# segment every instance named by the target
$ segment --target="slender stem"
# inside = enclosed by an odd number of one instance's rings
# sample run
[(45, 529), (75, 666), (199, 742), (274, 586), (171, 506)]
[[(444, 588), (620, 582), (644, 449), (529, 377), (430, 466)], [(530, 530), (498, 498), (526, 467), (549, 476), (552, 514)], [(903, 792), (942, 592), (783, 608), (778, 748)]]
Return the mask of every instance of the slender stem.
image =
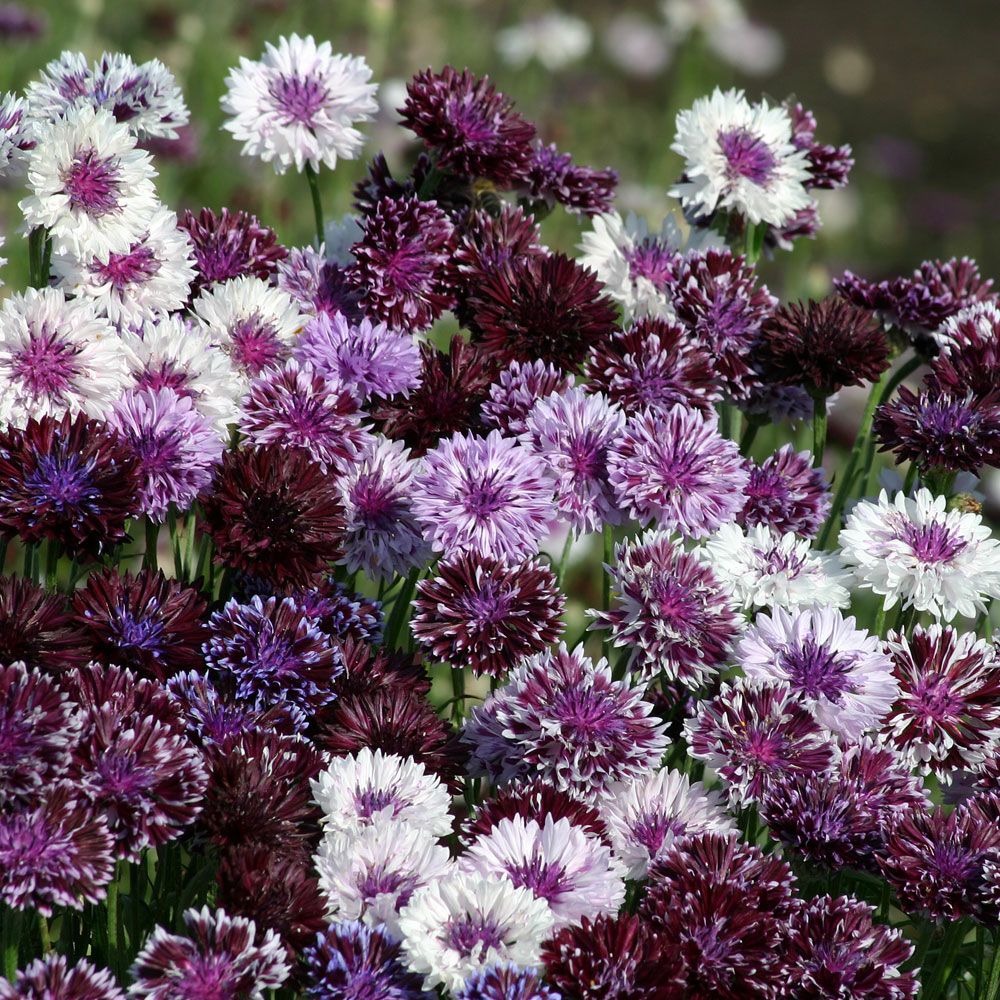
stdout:
[(453, 721), (459, 721), (462, 717), (464, 713), (465, 689), (465, 672), (463, 667), (452, 665), (451, 672), (454, 705), (453, 706), (452, 715)]
[(566, 538), (559, 561), (557, 565), (556, 577), (557, 585), (561, 586), (563, 582), (569, 555), (574, 541), (572, 529), (568, 529)]
[(752, 416), (748, 416), (746, 425), (740, 439), (740, 451), (744, 456), (748, 455), (750, 450), (763, 423), (758, 417)]
[(116, 877), (108, 886), (106, 902), (108, 953), (109, 964), (116, 977), (120, 978), (119, 957), (120, 946), (119, 931), (119, 914), (118, 899), (119, 889), (116, 871)]
[(949, 979), (957, 954), (968, 931), (967, 923), (963, 920), (955, 920), (945, 928), (944, 939), (936, 960), (929, 970), (929, 974), (924, 980), (924, 988), (920, 996), (929, 1000), (945, 993)]
[(42, 913), (37, 913), (39, 933), (43, 954), (47, 955), (53, 950), (49, 925), (47, 918)]
[(395, 648), (407, 614), (421, 571), (421, 567), (414, 567), (409, 574), (403, 587), (397, 595), (394, 602), (392, 612), (386, 626), (384, 644), (386, 648), (391, 650)]
[(993, 954), (984, 992), (983, 993), (983, 1000), (1000, 1000), (1000, 929), (996, 929), (993, 936)]
[[(611, 597), (611, 577), (609, 568), (612, 564), (614, 556), (614, 533), (612, 525), (606, 524), (603, 527), (603, 554), (602, 577), (602, 607), (605, 612), (610, 611)], [(610, 632), (606, 632), (605, 637), (602, 641), (602, 655), (610, 664), (611, 643)]]
[(917, 462), (911, 462), (906, 475), (903, 488), (903, 493), (908, 496), (912, 490), (917, 479), (918, 471)]
[(812, 420), (813, 438), (812, 448), (813, 452), (813, 468), (822, 468), (826, 448), (827, 430), (827, 413), (826, 398), (818, 395), (813, 397), (813, 416)]
[(729, 439), (734, 439), (737, 435), (737, 428), (738, 412), (734, 404), (730, 402), (722, 402), (719, 406), (719, 430), (722, 436)]
[(307, 163), (305, 167), (305, 173), (309, 184), (313, 207), (317, 237), (317, 247), (323, 245), (325, 238), (324, 216), (319, 188), (318, 175), (312, 165)]
[(3, 970), (5, 978), (13, 985), (18, 967), (19, 948), (21, 932), (21, 912), (0, 903), (0, 939), (2, 939), (3, 957)]
[(43, 288), (48, 284), (49, 272), (48, 262), (51, 252), (51, 248), (47, 231), (44, 227), (35, 227), (29, 234), (28, 244), (29, 258), (29, 285), (34, 288)]
[(143, 561), (143, 566), (155, 572), (158, 567), (158, 541), (160, 525), (151, 518), (147, 518), (145, 525), (145, 549)]
[(886, 615), (886, 610), (884, 600), (879, 605), (874, 626), (874, 634), (880, 636), (884, 634)]

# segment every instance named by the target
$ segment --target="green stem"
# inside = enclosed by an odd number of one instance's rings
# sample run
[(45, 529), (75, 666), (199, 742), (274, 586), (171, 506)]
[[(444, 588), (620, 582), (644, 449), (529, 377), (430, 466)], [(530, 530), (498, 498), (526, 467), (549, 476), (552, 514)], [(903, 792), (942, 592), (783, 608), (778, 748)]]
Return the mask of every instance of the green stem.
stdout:
[[(609, 568), (612, 564), (614, 556), (614, 531), (612, 525), (605, 524), (603, 528), (602, 601), (602, 607), (605, 612), (610, 611), (611, 597), (611, 577)], [(605, 637), (602, 641), (602, 655), (610, 664), (611, 644), (610, 632), (606, 632)]]
[(3, 959), (3, 970), (5, 978), (13, 985), (18, 968), (19, 949), (22, 919), (20, 912), (10, 907), (0, 904), (0, 939), (2, 939)]
[(916, 462), (911, 462), (906, 475), (903, 487), (903, 493), (908, 496), (911, 492), (917, 479), (918, 469)]
[(414, 594), (421, 571), (421, 567), (414, 567), (410, 572), (403, 587), (397, 595), (393, 604), (393, 609), (386, 627), (384, 643), (385, 647), (390, 650), (395, 648)]
[(566, 538), (559, 561), (557, 565), (556, 578), (557, 585), (561, 587), (563, 582), (569, 556), (573, 543), (573, 533), (571, 529), (567, 531)]
[(744, 456), (748, 456), (750, 450), (763, 423), (758, 417), (752, 416), (748, 416), (746, 425), (743, 431), (740, 441), (740, 451)]
[(884, 634), (886, 615), (886, 610), (884, 600), (879, 605), (874, 626), (874, 634), (880, 636)]
[(943, 942), (936, 960), (929, 971), (929, 975), (924, 981), (924, 986), (921, 996), (924, 1000), (930, 1000), (946, 993), (950, 976), (956, 957), (968, 930), (965, 920), (955, 920), (946, 928)]
[(312, 165), (307, 163), (305, 167), (305, 172), (310, 189), (317, 235), (317, 247), (322, 246), (325, 240), (324, 216), (319, 188), (318, 175)]
[(418, 192), (418, 199), (425, 200), (432, 198), (445, 174), (434, 165), (424, 179)]
[(453, 697), (452, 701), (454, 702), (452, 713), (453, 721), (460, 721), (464, 713), (465, 689), (465, 673), (464, 668), (452, 665), (451, 670)]
[(147, 518), (145, 524), (145, 548), (143, 562), (143, 566), (155, 572), (158, 567), (158, 542), (160, 525), (151, 518)]
[(108, 886), (106, 902), (108, 952), (109, 965), (116, 978), (120, 978), (121, 974), (119, 956), (120, 946), (118, 901), (119, 889), (116, 871), (116, 877)]
[(737, 431), (736, 427), (738, 411), (733, 403), (729, 402), (722, 402), (719, 406), (719, 430), (721, 435), (728, 439), (735, 439)]
[(53, 950), (49, 925), (47, 918), (42, 914), (38, 912), (38, 924), (41, 947), (44, 955), (48, 955)]
[(983, 1000), (1000, 1000), (1000, 928), (994, 931), (993, 940), (994, 950), (983, 996)]
[(51, 247), (47, 231), (44, 227), (35, 227), (29, 234), (28, 242), (29, 262), (29, 286), (35, 288), (45, 288), (48, 283), (48, 263), (51, 252)]
[(812, 448), (813, 452), (813, 468), (822, 468), (826, 446), (828, 417), (827, 412), (826, 398), (818, 395), (813, 397), (813, 416), (812, 420), (813, 438)]

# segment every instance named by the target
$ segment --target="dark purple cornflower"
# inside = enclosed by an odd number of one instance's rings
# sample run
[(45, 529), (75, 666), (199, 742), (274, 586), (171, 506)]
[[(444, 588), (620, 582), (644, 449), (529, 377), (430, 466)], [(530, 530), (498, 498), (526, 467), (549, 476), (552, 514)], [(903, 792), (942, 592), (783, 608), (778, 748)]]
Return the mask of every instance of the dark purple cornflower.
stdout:
[(309, 858), (319, 831), (320, 815), (312, 799), (309, 782), (324, 766), (323, 755), (304, 739), (258, 730), (229, 737), (219, 744), (206, 747), (205, 756), (209, 777), (199, 824), (217, 847), (229, 851), (242, 847), (259, 846), (285, 857)]
[(611, 211), (619, 174), (611, 168), (598, 169), (574, 164), (570, 154), (560, 152), (554, 144), (546, 145), (537, 140), (533, 146), (530, 159), (517, 184), (525, 196), (549, 209), (558, 203), (570, 212), (591, 216)]
[(718, 582), (710, 568), (694, 554), (688, 552), (666, 532), (657, 531), (618, 546), (610, 568), (612, 603), (609, 610), (588, 612), (596, 619), (591, 628), (608, 628), (613, 644), (628, 651), (630, 672), (648, 682), (660, 677), (697, 690), (716, 673), (727, 659), (740, 627), (740, 620), (729, 594)]
[(344, 668), (333, 683), (338, 697), (366, 694), (381, 688), (400, 690), (405, 689), (417, 695), (427, 695), (431, 687), (431, 680), (423, 663), (418, 655), (395, 650), (391, 650), (348, 636), (340, 641), (340, 650)]
[(744, 491), (746, 500), (742, 510), (737, 516), (737, 523), (748, 528), (759, 524), (766, 525), (780, 533), (792, 532), (801, 537), (813, 538), (825, 522), (831, 503), (829, 486), (821, 469), (813, 468), (811, 454), (807, 452), (796, 452), (793, 444), (785, 444), (759, 464), (748, 459), (749, 479)]
[(160, 1000), (248, 1000), (262, 1000), (266, 991), (279, 989), (290, 973), (285, 950), (279, 937), (270, 929), (259, 934), (252, 920), (230, 916), (221, 908), (211, 912), (206, 905), (201, 910), (189, 909), (183, 913), (186, 935), (173, 934), (158, 925), (136, 958), (131, 971), (133, 982), (129, 996)]
[(975, 332), (951, 345), (934, 359), (924, 382), (928, 393), (939, 393), (954, 397), (962, 398), (970, 395), (977, 400), (995, 392), (1000, 380), (1000, 312), (998, 312), (995, 329), (990, 330), (988, 335), (982, 336)]
[(680, 956), (679, 978), (684, 988), (679, 996), (708, 996), (722, 1000), (774, 997), (789, 974), (780, 946), (787, 917), (793, 905), (792, 887), (795, 878), (786, 862), (765, 854), (756, 847), (740, 843), (736, 836), (709, 833), (682, 840), (666, 850), (650, 867), (648, 892), (640, 907), (640, 915), (662, 939), (670, 941)]
[(494, 88), (488, 77), (477, 78), (469, 69), (459, 72), (449, 65), (437, 74), (429, 69), (416, 74), (407, 85), (407, 100), (399, 111), (402, 124), (416, 134), (433, 153), (435, 165), (438, 170), (474, 179), (483, 178), (508, 186), (523, 174), (530, 161), (535, 128), (515, 111), (510, 101)]
[(30, 668), (36, 667), (48, 674), (56, 674), (82, 664), (86, 657), (80, 633), (73, 623), (64, 598), (48, 592), (24, 577), (0, 577), (0, 663), (22, 662)]
[(310, 1000), (345, 1000), (349, 997), (355, 1000), (422, 1000), (426, 995), (421, 976), (408, 971), (400, 954), (400, 945), (390, 937), (382, 927), (371, 928), (357, 921), (340, 921), (331, 924), (316, 936), (313, 944), (302, 951), (304, 990)]
[(7, 666), (0, 665), (0, 803), (7, 809), (17, 802), (30, 803), (38, 792), (65, 775), (70, 763), (71, 753), (80, 734), (81, 722), (75, 706), (53, 680), (35, 668), (29, 669), (22, 663), (13, 663)]
[(384, 199), (377, 204), (373, 212), (362, 219), (363, 237), (351, 248), (356, 262), (350, 270), (350, 280), (362, 294), (361, 302), (366, 313), (393, 328), (417, 331), (429, 329), (444, 310), (454, 305), (454, 228), (446, 213), (434, 202), (410, 198)]
[(129, 537), (124, 527), (133, 510), (140, 483), (137, 458), (102, 422), (68, 414), (60, 418), (31, 419), (22, 430), (11, 425), (0, 433), (0, 533), (32, 544), (49, 539), (62, 545), (67, 555), (86, 561), (95, 558)]
[(825, 773), (835, 758), (835, 747), (828, 733), (820, 727), (810, 712), (794, 697), (787, 686), (747, 682), (741, 679), (732, 684), (726, 684), (715, 698), (700, 702), (696, 714), (685, 723), (685, 734), (692, 757), (703, 760), (719, 774), (733, 804), (748, 805), (759, 799), (774, 780), (796, 774)]
[(837, 147), (817, 142), (814, 136), (818, 125), (812, 112), (804, 108), (800, 103), (788, 101), (784, 104), (792, 123), (792, 145), (797, 149), (807, 151), (808, 169), (812, 177), (805, 184), (806, 188), (832, 190), (846, 186), (849, 174), (854, 164), (853, 152), (849, 144)]
[(74, 620), (93, 659), (131, 669), (139, 675), (163, 681), (178, 671), (195, 668), (201, 665), (200, 646), (204, 639), (203, 615), (206, 607), (205, 600), (197, 590), (165, 577), (162, 572), (142, 569), (134, 576), (127, 572), (123, 575), (111, 568), (88, 576), (86, 585), (75, 593), (73, 600)]
[(280, 586), (304, 587), (315, 583), (340, 555), (344, 528), (344, 512), (335, 476), (325, 472), (306, 453), (275, 444), (226, 451), (211, 487), (200, 498), (202, 513), (197, 526), (212, 538), (218, 563)]
[(209, 636), (202, 650), (209, 669), (234, 681), (236, 698), (262, 710), (276, 704), (290, 704), (311, 715), (318, 707), (336, 699), (330, 685), (341, 669), (339, 653), (332, 640), (293, 598), (254, 598), (247, 605), (231, 600), (209, 620)]
[(253, 381), (243, 401), (239, 429), (252, 446), (279, 445), (303, 450), (324, 469), (344, 473), (354, 464), (371, 435), (361, 427), (359, 401), (349, 387), (317, 370), (311, 363), (291, 359), (282, 366), (267, 369)]
[(815, 398), (824, 398), (846, 387), (876, 381), (889, 364), (887, 339), (874, 316), (869, 311), (855, 307), (841, 297), (831, 296), (819, 302), (790, 303), (778, 308), (763, 325), (760, 338), (752, 354), (768, 383), (802, 387)]
[(34, 40), (40, 38), (46, 33), (48, 26), (48, 19), (42, 12), (30, 10), (17, 3), (7, 3), (0, 6), (0, 39), (7, 41)]
[(616, 916), (601, 915), (592, 921), (585, 916), (578, 927), (565, 927), (544, 944), (542, 956), (546, 977), (556, 988), (575, 1000), (675, 1000), (683, 986), (679, 956), (671, 943), (633, 915), (624, 914)]
[(568, 372), (578, 368), (592, 348), (609, 338), (615, 328), (617, 313), (614, 303), (602, 291), (602, 286), (594, 273), (562, 254), (551, 254), (544, 257), (523, 257), (509, 262), (483, 279), (468, 300), (475, 339), (490, 356), (505, 362), (542, 360)]
[(922, 471), (952, 473), (960, 471), (978, 473), (983, 465), (995, 466), (1000, 458), (1000, 389), (981, 396), (971, 394), (954, 395), (927, 387), (915, 393), (903, 384), (891, 401), (880, 405), (876, 411), (873, 426), (882, 451), (891, 451), (899, 462), (907, 461), (916, 462)]
[(680, 321), (689, 331), (693, 339), (713, 357), (717, 374), (727, 392), (736, 399), (744, 398), (756, 381), (750, 355), (759, 337), (762, 325), (778, 303), (765, 286), (757, 287), (755, 271), (742, 256), (735, 256), (730, 250), (710, 250), (705, 253), (690, 253), (678, 262), (676, 275), (670, 291), (673, 306)]
[(362, 320), (360, 304), (361, 293), (352, 285), (348, 268), (327, 259), (320, 251), (312, 247), (292, 248), (286, 258), (278, 263), (275, 281), (277, 287), (289, 295), (303, 314), (316, 317), (323, 315), (330, 317), (341, 315), (351, 322)]
[(379, 644), (382, 638), (383, 622), (382, 606), (380, 602), (350, 590), (332, 576), (327, 576), (316, 589), (294, 591), (292, 595), (302, 611), (315, 620), (321, 631), (342, 642), (348, 639)]
[(933, 919), (958, 920), (974, 913), (985, 861), (995, 859), (1000, 848), (1000, 824), (988, 822), (974, 811), (960, 807), (949, 813), (939, 806), (931, 810), (915, 808), (901, 815), (887, 832), (885, 846), (879, 860), (882, 875), (894, 889), (901, 908), (912, 914), (921, 914)]
[(465, 771), (467, 753), (446, 721), (440, 718), (424, 694), (400, 685), (391, 685), (366, 692), (343, 695), (322, 717), (314, 737), (316, 745), (336, 756), (352, 754), (365, 747), (406, 758), (411, 757), (450, 786), (455, 786), (459, 776)]
[(308, 717), (300, 708), (286, 703), (279, 703), (260, 710), (236, 699), (234, 683), (227, 684), (221, 680), (218, 684), (194, 670), (173, 675), (167, 683), (167, 690), (181, 712), (188, 736), (199, 746), (223, 743), (227, 737), (252, 732), (271, 732), (286, 735), (303, 734), (308, 724)]
[(548, 987), (535, 972), (508, 965), (497, 965), (475, 972), (455, 994), (456, 1000), (560, 1000), (561, 995)]
[(393, 176), (384, 153), (380, 151), (369, 160), (365, 176), (355, 184), (353, 191), (354, 206), (361, 215), (370, 215), (379, 202), (386, 198), (397, 199), (416, 195), (427, 179), (432, 169), (432, 162), (429, 156), (422, 152), (418, 155), (410, 173), (404, 180), (400, 181)]
[(161, 683), (144, 678), (138, 678), (128, 669), (91, 662), (85, 666), (66, 673), (60, 677), (60, 682), (83, 713), (85, 725), (90, 718), (105, 710), (117, 712), (121, 717), (147, 717), (179, 734), (183, 733), (184, 725), (178, 709)]
[(42, 796), (25, 809), (5, 808), (0, 814), (0, 902), (18, 910), (33, 909), (45, 916), (51, 916), (55, 907), (82, 909), (85, 902), (96, 903), (103, 899), (114, 874), (113, 838), (103, 817), (96, 814), (71, 782), (61, 781), (47, 787)]
[(455, 334), (446, 353), (427, 341), (420, 345), (422, 364), (420, 384), (407, 398), (389, 401), (375, 409), (373, 415), (384, 435), (392, 439), (404, 441), (414, 457), (422, 456), (442, 439), (457, 433), (484, 430), (481, 409), (490, 391), (495, 372), (495, 361), (486, 352)]
[(532, 362), (513, 361), (501, 371), (497, 380), (489, 389), (489, 398), (483, 402), (481, 412), (483, 421), (487, 426), (498, 428), (506, 436), (517, 436), (527, 431), (526, 418), (536, 402), (543, 398), (568, 391), (572, 385), (572, 378), (551, 364), (537, 360)]
[(484, 275), (493, 273), (508, 262), (526, 256), (544, 256), (546, 252), (541, 242), (539, 227), (533, 216), (526, 214), (522, 208), (502, 202), (496, 215), (483, 209), (477, 209), (470, 213), (464, 223), (455, 253), (455, 263), (460, 282), (466, 291), (474, 290), (476, 284)]
[(504, 676), (521, 657), (538, 653), (557, 640), (563, 631), (562, 614), (566, 603), (552, 571), (539, 560), (512, 562), (465, 552), (438, 565), (436, 577), (419, 582), (410, 626), (414, 639), (437, 658), (461, 667), (470, 666), (476, 675)]
[(533, 781), (517, 781), (497, 790), (493, 796), (482, 801), (466, 823), (463, 832), (464, 842), (470, 843), (489, 834), (500, 821), (520, 816), (526, 820), (533, 820), (543, 827), (549, 817), (555, 822), (567, 818), (572, 825), (610, 845), (607, 829), (598, 809), (570, 792), (560, 790), (547, 781), (540, 779)]
[(116, 983), (111, 973), (105, 969), (99, 969), (83, 958), (71, 966), (65, 956), (52, 952), (42, 958), (37, 959), (18, 972), (13, 982), (0, 978), (0, 1000), (125, 1000), (125, 995)]
[(179, 221), (180, 227), (187, 232), (193, 245), (197, 274), (192, 286), (192, 297), (196, 297), (201, 290), (234, 277), (250, 275), (266, 280), (272, 275), (278, 264), (289, 252), (279, 244), (273, 230), (260, 224), (256, 217), (244, 211), (231, 212), (226, 207), (217, 215), (210, 208), (202, 208), (197, 215), (190, 211), (185, 211)]
[(643, 318), (594, 347), (586, 361), (585, 372), (588, 382), (584, 387), (587, 392), (602, 392), (628, 415), (634, 415), (644, 409), (667, 413), (677, 403), (709, 414), (721, 394), (717, 384), (712, 359), (705, 347), (689, 338), (685, 328), (676, 323), (658, 318)]
[(792, 911), (786, 933), (781, 946), (790, 970), (790, 981), (781, 996), (794, 1000), (809, 1000), (816, 997), (849, 997), (853, 1000), (913, 1000), (919, 986), (913, 972), (899, 968), (912, 956), (913, 948), (900, 931), (873, 922), (873, 908), (852, 898), (823, 896), (796, 905)]

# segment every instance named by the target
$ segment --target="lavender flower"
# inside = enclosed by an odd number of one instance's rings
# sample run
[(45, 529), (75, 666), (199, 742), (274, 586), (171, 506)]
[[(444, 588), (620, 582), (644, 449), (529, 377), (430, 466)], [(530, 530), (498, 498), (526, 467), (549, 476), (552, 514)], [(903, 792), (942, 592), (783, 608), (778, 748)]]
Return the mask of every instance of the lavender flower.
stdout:
[(501, 371), (497, 380), (490, 388), (489, 397), (482, 405), (482, 419), (488, 426), (497, 428), (506, 436), (518, 436), (527, 430), (527, 417), (538, 400), (567, 392), (572, 384), (572, 379), (553, 365), (539, 360), (525, 362), (514, 361)]

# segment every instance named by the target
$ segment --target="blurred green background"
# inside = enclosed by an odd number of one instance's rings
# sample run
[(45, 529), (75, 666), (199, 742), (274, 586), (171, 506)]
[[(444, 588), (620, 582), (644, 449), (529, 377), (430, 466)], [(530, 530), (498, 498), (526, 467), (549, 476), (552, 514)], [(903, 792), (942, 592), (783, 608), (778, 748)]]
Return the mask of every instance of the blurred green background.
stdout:
[[(129, 51), (138, 61), (157, 55), (176, 73), (192, 112), (192, 127), (177, 148), (181, 160), (158, 156), (160, 197), (175, 209), (229, 205), (253, 209), (290, 244), (309, 240), (311, 218), (305, 179), (292, 173), (279, 178), (265, 165), (239, 156), (239, 146), (220, 130), (225, 75), (241, 56), (259, 57), (264, 41), (294, 31), (332, 40), (335, 50), (365, 54), (382, 86), (383, 115), (368, 127), (370, 153), (384, 147), (392, 162), (403, 166), (414, 151), (393, 121), (406, 77), (422, 67), (450, 63), (489, 73), (550, 139), (585, 163), (614, 166), (621, 173), (620, 205), (658, 221), (669, 207), (665, 192), (678, 170), (670, 149), (675, 111), (715, 84), (738, 84), (778, 100), (792, 93), (818, 115), (821, 140), (852, 143), (858, 161), (850, 188), (823, 198), (824, 230), (816, 242), (803, 242), (766, 271), (772, 288), (789, 295), (822, 292), (844, 265), (877, 277), (910, 269), (924, 257), (967, 253), (978, 258), (988, 275), (1000, 266), (1000, 132), (996, 122), (1000, 91), (995, 43), (1000, 35), (1000, 4), (986, 0), (947, 4), (924, 0), (843, 1), (835, 4), (748, 0), (744, 10), (731, 0), (670, 0), (631, 4), (608, 0), (564, 0), (561, 9), (546, 0), (243, 0), (31, 0), (27, 6), (47, 22), (40, 38), (0, 41), (0, 88), (18, 90), (50, 59), (67, 47), (98, 56), (103, 49)], [(328, 216), (348, 210), (351, 186), (363, 173), (362, 163), (351, 162), (322, 177)], [(578, 241), (579, 221), (556, 212), (545, 225), (548, 242), (567, 250)], [(0, 192), (0, 227), (10, 236), (19, 224), (15, 191)], [(17, 284), (21, 265), (12, 260), (9, 283)], [(557, 9), (571, 21), (554, 21)]]

